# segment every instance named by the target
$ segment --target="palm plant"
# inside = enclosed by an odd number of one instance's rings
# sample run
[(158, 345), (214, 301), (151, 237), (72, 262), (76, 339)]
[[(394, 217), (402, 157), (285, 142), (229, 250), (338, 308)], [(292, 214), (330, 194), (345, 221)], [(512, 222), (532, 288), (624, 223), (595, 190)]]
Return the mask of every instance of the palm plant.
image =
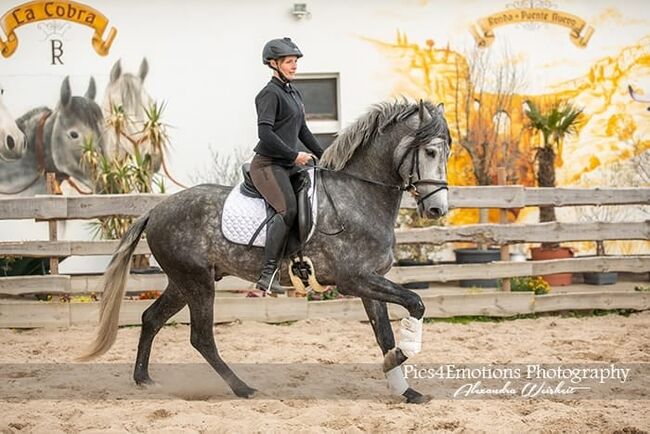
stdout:
[[(529, 122), (527, 127), (533, 131), (541, 133), (543, 142), (541, 146), (537, 148), (535, 158), (537, 165), (536, 179), (539, 187), (556, 187), (555, 168), (557, 158), (562, 156), (562, 146), (565, 138), (577, 132), (583, 110), (567, 102), (556, 102), (547, 111), (542, 112), (535, 103), (529, 100), (525, 102), (529, 108), (525, 112)], [(554, 207), (540, 207), (540, 222), (548, 222), (556, 220)]]

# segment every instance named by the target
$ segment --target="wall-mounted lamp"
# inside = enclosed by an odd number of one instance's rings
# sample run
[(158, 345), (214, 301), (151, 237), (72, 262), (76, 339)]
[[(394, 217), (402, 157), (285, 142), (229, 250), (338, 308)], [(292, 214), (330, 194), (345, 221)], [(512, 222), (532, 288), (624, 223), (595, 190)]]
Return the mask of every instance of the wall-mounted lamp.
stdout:
[(307, 9), (307, 4), (305, 3), (293, 3), (293, 8), (291, 12), (292, 14), (296, 19), (311, 18), (311, 14)]

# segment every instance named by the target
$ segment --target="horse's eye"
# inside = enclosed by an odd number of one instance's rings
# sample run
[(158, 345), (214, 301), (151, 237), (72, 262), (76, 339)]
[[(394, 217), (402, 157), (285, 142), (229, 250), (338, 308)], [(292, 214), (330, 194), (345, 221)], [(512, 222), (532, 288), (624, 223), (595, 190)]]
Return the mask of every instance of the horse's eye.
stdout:
[(437, 151), (438, 150), (429, 148), (430, 149), (426, 149), (425, 153), (426, 151), (427, 156), (434, 158), (437, 156)]
[(76, 131), (71, 131), (69, 134), (69, 135), (72, 139), (76, 139), (80, 136), (79, 135)]

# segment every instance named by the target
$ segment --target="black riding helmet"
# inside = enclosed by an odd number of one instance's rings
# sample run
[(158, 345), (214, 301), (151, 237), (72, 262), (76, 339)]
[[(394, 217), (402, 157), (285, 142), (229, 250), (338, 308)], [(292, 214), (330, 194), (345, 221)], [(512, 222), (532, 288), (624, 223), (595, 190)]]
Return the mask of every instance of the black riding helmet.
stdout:
[(279, 39), (274, 39), (267, 42), (264, 47), (262, 55), (263, 59), (263, 64), (270, 65), (270, 60), (276, 60), (282, 57), (291, 56), (295, 56), (299, 58), (303, 56), (300, 50), (296, 44), (292, 42), (290, 38), (286, 37)]

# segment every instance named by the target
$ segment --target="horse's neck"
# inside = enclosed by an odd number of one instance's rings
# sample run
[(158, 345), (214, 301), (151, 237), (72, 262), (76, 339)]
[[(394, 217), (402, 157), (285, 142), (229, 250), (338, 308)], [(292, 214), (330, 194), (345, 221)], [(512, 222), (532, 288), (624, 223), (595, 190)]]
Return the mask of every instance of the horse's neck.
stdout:
[(342, 206), (352, 208), (356, 212), (362, 215), (369, 216), (375, 223), (393, 226), (397, 217), (402, 196), (402, 192), (396, 189), (363, 181), (355, 177), (390, 185), (397, 186), (401, 184), (399, 177), (394, 173), (392, 154), (387, 156), (385, 150), (369, 146), (357, 151), (342, 170), (343, 174), (331, 174), (340, 181), (336, 184), (348, 198), (353, 198), (357, 203), (347, 203)]

